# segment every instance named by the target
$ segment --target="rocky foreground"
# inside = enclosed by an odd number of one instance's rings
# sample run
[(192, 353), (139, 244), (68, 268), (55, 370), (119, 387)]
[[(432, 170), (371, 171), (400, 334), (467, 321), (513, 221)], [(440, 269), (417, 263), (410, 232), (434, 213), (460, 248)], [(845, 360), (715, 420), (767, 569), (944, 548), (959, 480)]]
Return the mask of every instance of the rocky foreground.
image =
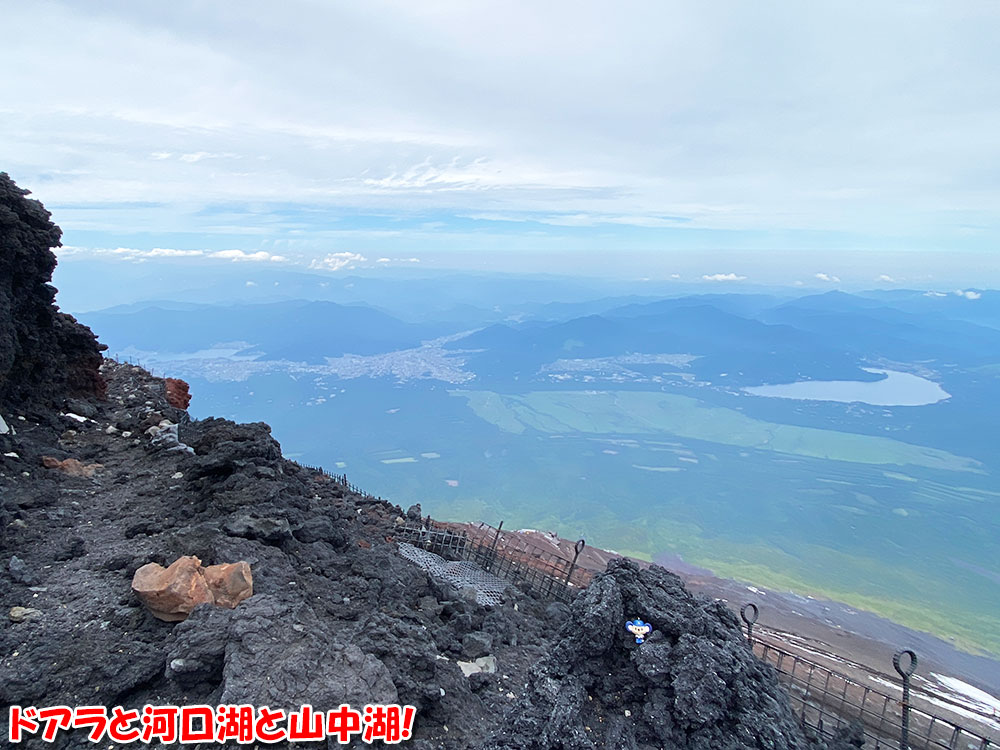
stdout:
[[(771, 669), (753, 658), (733, 614), (721, 603), (689, 593), (678, 578), (660, 567), (641, 571), (628, 561), (614, 562), (569, 607), (512, 587), (502, 605), (487, 608), (398, 555), (393, 535), (403, 510), (351, 494), (316, 470), (285, 460), (267, 425), (188, 419), (184, 389), (132, 366), (102, 360), (94, 335), (54, 307), (50, 279), (59, 232), (43, 209), (0, 172), (0, 614), (0, 728), (6, 741), (7, 705), (117, 706), (223, 704), (332, 709), (341, 704), (400, 703), (417, 707), (413, 738), (403, 744), (416, 748), (811, 749), (856, 747), (846, 736), (828, 745), (799, 727)], [(156, 618), (131, 589), (134, 573), (149, 562), (167, 566), (181, 556), (196, 556), (204, 566), (245, 561), (252, 572), (253, 594), (231, 609), (205, 602), (179, 623)], [(60, 733), (54, 744), (28, 739), (21, 747), (93, 747), (82, 731)], [(653, 631), (640, 646), (623, 625), (635, 616), (653, 624)], [(478, 659), (497, 668), (466, 675), (457, 662)], [(344, 425), (344, 441), (363, 425)]]

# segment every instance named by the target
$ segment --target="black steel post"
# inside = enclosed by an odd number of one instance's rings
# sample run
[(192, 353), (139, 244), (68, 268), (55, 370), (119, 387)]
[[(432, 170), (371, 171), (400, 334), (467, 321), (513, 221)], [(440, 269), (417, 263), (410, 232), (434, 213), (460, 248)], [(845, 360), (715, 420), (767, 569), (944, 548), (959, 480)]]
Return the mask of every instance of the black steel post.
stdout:
[(490, 553), (485, 565), (486, 571), (491, 571), (492, 564), (495, 559), (496, 551), (503, 525), (503, 521), (501, 520), (496, 530), (493, 542), (490, 549)]
[[(757, 621), (759, 614), (759, 610), (756, 604), (752, 603), (747, 603), (741, 607), (740, 614), (741, 617), (747, 626), (747, 637), (752, 649), (753, 639), (752, 632), (753, 624)], [(748, 616), (747, 611), (750, 610), (752, 614)]]
[[(909, 750), (908, 734), (909, 730), (910, 696), (910, 678), (917, 667), (917, 657), (913, 650), (904, 649), (893, 655), (893, 666), (902, 679), (901, 727), (900, 750)], [(901, 664), (901, 658), (904, 654), (909, 656), (909, 664), (904, 668)]]
[(579, 539), (575, 544), (575, 553), (564, 581), (567, 586), (570, 584), (571, 576), (575, 569), (578, 558), (585, 546), (585, 539)]

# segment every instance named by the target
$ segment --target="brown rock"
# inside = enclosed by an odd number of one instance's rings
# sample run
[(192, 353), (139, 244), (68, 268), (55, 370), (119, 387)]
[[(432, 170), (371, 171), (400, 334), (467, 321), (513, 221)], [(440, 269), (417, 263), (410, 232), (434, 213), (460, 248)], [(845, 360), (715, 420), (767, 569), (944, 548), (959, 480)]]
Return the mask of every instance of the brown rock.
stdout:
[(209, 566), (203, 569), (205, 579), (214, 597), (215, 604), (223, 607), (234, 608), (241, 602), (253, 594), (253, 584), (250, 566), (245, 560), (234, 563), (228, 563)]
[(77, 459), (71, 458), (60, 460), (50, 456), (42, 456), (42, 465), (50, 469), (57, 469), (70, 476), (85, 477), (93, 477), (96, 472), (104, 467), (100, 463), (83, 464)]
[(133, 576), (132, 589), (150, 610), (153, 615), (159, 619), (170, 622), (184, 620), (197, 605), (204, 603), (214, 603), (214, 596), (206, 581), (200, 561), (197, 557), (185, 556), (179, 558), (166, 569), (155, 563), (150, 563), (139, 568)]
[(42, 612), (38, 609), (20, 606), (13, 606), (9, 612), (9, 619), (14, 623), (21, 623), (38, 617), (42, 615)]
[(169, 404), (176, 408), (183, 409), (187, 409), (191, 399), (189, 389), (189, 385), (186, 381), (175, 378), (165, 378), (166, 390), (166, 397)]

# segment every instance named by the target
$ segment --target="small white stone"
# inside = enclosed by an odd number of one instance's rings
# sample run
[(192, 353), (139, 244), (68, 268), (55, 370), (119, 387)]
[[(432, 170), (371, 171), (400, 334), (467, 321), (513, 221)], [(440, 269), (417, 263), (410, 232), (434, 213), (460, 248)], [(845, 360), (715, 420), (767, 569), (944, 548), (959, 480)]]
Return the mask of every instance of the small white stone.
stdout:
[(184, 475), (183, 472), (177, 471), (170, 477), (175, 480), (183, 478)]
[(15, 452), (11, 451), (4, 454), (4, 456), (11, 458), (20, 459), (19, 455)]
[(126, 431), (122, 432), (122, 438), (127, 438), (131, 437), (132, 433), (131, 431)]
[(105, 432), (108, 434), (114, 434), (118, 432), (118, 430), (114, 425), (110, 425), (106, 428)]

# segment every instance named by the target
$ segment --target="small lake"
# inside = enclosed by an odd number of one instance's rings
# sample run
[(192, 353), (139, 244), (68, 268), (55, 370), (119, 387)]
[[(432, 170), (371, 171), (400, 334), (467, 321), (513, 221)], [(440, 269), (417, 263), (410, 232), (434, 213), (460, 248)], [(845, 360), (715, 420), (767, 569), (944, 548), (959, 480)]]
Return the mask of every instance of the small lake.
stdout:
[(786, 384), (745, 387), (744, 392), (759, 396), (803, 400), (815, 400), (851, 403), (857, 402), (881, 406), (918, 406), (932, 404), (950, 398), (950, 394), (933, 381), (912, 374), (897, 371), (863, 368), (868, 372), (884, 374), (884, 378), (874, 382), (854, 381), (802, 381)]

